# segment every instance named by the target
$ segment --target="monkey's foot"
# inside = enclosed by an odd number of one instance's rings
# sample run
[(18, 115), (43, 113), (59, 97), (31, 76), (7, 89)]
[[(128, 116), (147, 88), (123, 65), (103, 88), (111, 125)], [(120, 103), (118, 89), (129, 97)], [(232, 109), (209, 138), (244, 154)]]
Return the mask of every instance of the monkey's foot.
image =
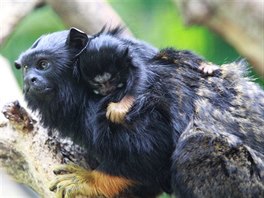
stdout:
[(86, 170), (78, 166), (72, 165), (60, 165), (56, 167), (55, 166), (54, 172), (57, 176), (55, 180), (50, 184), (50, 189), (51, 191), (55, 191), (56, 195), (55, 197), (58, 198), (73, 198), (80, 195), (87, 196), (98, 195), (98, 193), (93, 191), (94, 189), (88, 183), (92, 180), (91, 171)]
[(116, 176), (112, 176), (102, 172), (96, 171), (90, 171), (76, 165), (59, 165), (54, 169), (54, 173), (57, 175), (56, 179), (51, 183), (50, 188), (51, 191), (55, 191), (56, 195), (55, 198), (73, 198), (77, 196), (83, 196), (92, 198), (93, 197), (103, 197), (112, 198), (118, 195), (123, 192), (126, 188), (132, 184), (130, 180)]
[(132, 106), (134, 102), (134, 98), (131, 96), (124, 96), (122, 100), (121, 101), (116, 103), (112, 102), (108, 105), (106, 115), (107, 119), (114, 123), (120, 124), (124, 123), (124, 119), (126, 115)]
[(220, 69), (220, 67), (211, 63), (207, 62), (202, 62), (198, 69), (204, 73), (204, 74), (208, 75), (212, 75), (215, 71)]

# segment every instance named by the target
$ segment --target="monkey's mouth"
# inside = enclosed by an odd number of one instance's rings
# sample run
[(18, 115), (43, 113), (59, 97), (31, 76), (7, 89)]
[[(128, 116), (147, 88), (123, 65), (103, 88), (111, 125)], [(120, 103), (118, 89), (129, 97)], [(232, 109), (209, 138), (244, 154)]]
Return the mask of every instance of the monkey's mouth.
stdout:
[(110, 86), (112, 87), (106, 87), (96, 90), (94, 90), (94, 93), (97, 94), (104, 96), (108, 95), (112, 93), (116, 90), (116, 87), (114, 86)]
[(46, 94), (52, 91), (53, 89), (52, 87), (46, 86), (24, 86), (23, 92), (25, 93), (23, 94), (42, 94), (40, 95)]

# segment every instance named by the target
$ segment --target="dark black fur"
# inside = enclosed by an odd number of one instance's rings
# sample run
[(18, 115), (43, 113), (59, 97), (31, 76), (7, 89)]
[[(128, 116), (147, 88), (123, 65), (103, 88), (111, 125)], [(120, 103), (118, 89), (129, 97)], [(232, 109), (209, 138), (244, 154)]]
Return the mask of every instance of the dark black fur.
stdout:
[[(65, 136), (69, 136), (79, 143), (83, 144), (98, 159), (100, 164), (96, 169), (110, 174), (122, 176), (138, 181), (137, 185), (130, 190), (137, 197), (153, 197), (163, 190), (170, 191), (171, 180), (173, 191), (182, 197), (263, 197), (264, 193), (263, 175), (264, 153), (263, 147), (264, 139), (262, 130), (264, 126), (264, 94), (261, 89), (240, 75), (241, 68), (223, 67), (220, 74), (206, 79), (198, 69), (201, 59), (187, 51), (176, 51), (172, 49), (166, 49), (157, 54), (157, 50), (147, 44), (132, 40), (121, 38), (116, 32), (99, 34), (96, 43), (105, 42), (111, 44), (121, 44), (128, 47), (133, 61), (147, 66), (142, 77), (144, 83), (138, 87), (136, 100), (131, 110), (127, 115), (128, 126), (115, 125), (108, 121), (105, 116), (106, 106), (112, 101), (118, 100), (123, 97), (125, 93), (121, 91), (104, 97), (99, 97), (90, 92), (82, 74), (86, 58), (89, 54), (85, 49), (89, 47), (86, 35), (73, 30), (55, 33), (42, 37), (33, 47), (21, 55), (16, 66), (27, 66), (25, 73), (25, 95), (29, 107), (40, 112), (42, 123), (47, 127), (58, 130)], [(44, 59), (49, 61), (48, 67), (42, 68), (38, 66), (39, 61)]]
[[(79, 66), (82, 79), (87, 82), (88, 87), (97, 94), (102, 95), (107, 95), (121, 92), (131, 96), (135, 95), (139, 84), (141, 79), (140, 76), (144, 76), (144, 67), (147, 63), (136, 61), (138, 60), (131, 57), (135, 56), (137, 57), (139, 53), (135, 51), (134, 47), (129, 47), (127, 42), (117, 37), (120, 33), (120, 31), (116, 31), (105, 33), (102, 31), (89, 39), (89, 43), (79, 58)], [(111, 76), (108, 80), (101, 82), (96, 82), (94, 79), (99, 76), (101, 77), (105, 74), (110, 74)], [(122, 85), (119, 88), (118, 85)]]
[[(125, 177), (136, 181), (137, 185), (131, 190), (136, 197), (152, 197), (158, 194), (164, 190), (170, 190), (170, 158), (173, 148), (171, 133), (170, 121), (158, 107), (150, 106), (146, 109), (153, 113), (143, 116), (139, 119), (129, 128), (112, 124), (106, 119), (105, 114), (107, 104), (123, 96), (123, 92), (116, 95), (110, 95), (104, 98), (99, 97), (91, 93), (87, 88), (87, 83), (85, 83), (78, 72), (79, 68), (83, 66), (78, 63), (85, 64), (85, 57), (90, 54), (85, 51), (82, 52), (79, 59), (76, 59), (76, 54), (83, 50), (77, 45), (72, 44), (68, 41), (76, 42), (70, 35), (75, 35), (75, 30), (72, 32), (66, 31), (44, 36), (30, 49), (21, 55), (19, 59), (16, 63), (17, 66), (26, 66), (24, 74), (24, 94), (30, 108), (40, 112), (41, 122), (47, 127), (54, 129), (58, 129), (62, 135), (71, 137), (80, 144), (84, 145), (99, 161), (99, 165), (96, 169), (106, 173)], [(130, 55), (139, 54), (138, 62), (143, 62), (150, 59), (156, 53), (156, 49), (142, 42), (119, 38), (115, 38), (115, 34), (108, 33), (101, 37), (110, 43), (114, 39), (130, 47)], [(49, 62), (49, 67), (43, 69), (39, 69), (38, 64), (43, 58)], [(152, 101), (158, 101), (162, 96), (157, 93), (151, 97)], [(142, 51), (147, 51), (144, 56)], [(85, 40), (85, 34), (81, 39)], [(154, 123), (153, 120), (159, 120)]]

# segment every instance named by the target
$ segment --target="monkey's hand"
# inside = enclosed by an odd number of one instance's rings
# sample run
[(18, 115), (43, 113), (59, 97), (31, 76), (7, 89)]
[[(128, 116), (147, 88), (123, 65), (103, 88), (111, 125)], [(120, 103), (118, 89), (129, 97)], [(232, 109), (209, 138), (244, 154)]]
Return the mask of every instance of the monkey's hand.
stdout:
[(106, 115), (107, 119), (114, 123), (120, 124), (124, 123), (125, 117), (128, 112), (132, 106), (134, 102), (134, 97), (130, 96), (124, 96), (122, 100), (121, 101), (116, 103), (112, 102), (108, 105)]
[(96, 170), (90, 171), (76, 165), (70, 164), (72, 165), (60, 165), (55, 168), (54, 172), (57, 176), (55, 180), (51, 183), (50, 188), (51, 191), (55, 191), (56, 195), (55, 198), (73, 198), (77, 196), (91, 197), (101, 197), (112, 198), (117, 196), (133, 183), (133, 182), (127, 179), (122, 177), (109, 175), (105, 173)]
[(220, 67), (216, 65), (209, 62), (202, 62), (199, 67), (198, 69), (204, 73), (202, 74), (209, 75), (213, 75), (215, 71), (220, 69)]

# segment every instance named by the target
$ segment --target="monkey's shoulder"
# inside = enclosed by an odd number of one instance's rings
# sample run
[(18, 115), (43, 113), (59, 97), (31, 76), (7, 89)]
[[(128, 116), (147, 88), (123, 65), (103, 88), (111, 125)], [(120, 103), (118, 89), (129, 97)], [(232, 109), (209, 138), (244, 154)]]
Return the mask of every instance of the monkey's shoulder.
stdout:
[(153, 60), (156, 61), (160, 61), (165, 63), (168, 64), (168, 63), (173, 64), (178, 64), (183, 63), (195, 66), (195, 65), (199, 65), (200, 63), (204, 61), (204, 59), (191, 51), (187, 50), (179, 50), (172, 48), (163, 48), (165, 49), (161, 49), (154, 57)]

